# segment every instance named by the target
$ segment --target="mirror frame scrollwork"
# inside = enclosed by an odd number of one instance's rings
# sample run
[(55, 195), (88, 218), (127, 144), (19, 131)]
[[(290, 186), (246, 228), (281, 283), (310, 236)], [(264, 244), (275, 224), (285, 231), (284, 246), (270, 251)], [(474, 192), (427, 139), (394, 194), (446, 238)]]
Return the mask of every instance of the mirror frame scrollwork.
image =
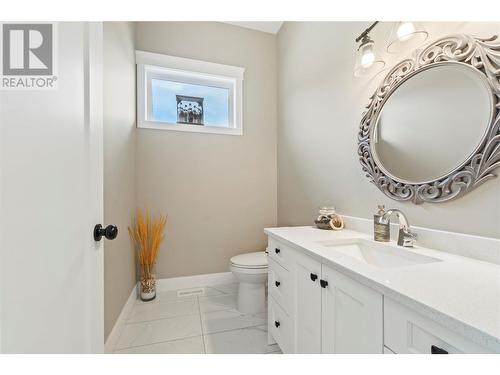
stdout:
[[(500, 166), (500, 40), (497, 36), (487, 39), (482, 39), (467, 35), (452, 35), (440, 39), (417, 51), (415, 57), (403, 60), (390, 70), (372, 97), (368, 106), (363, 114), (358, 135), (358, 155), (363, 170), (368, 178), (387, 196), (397, 201), (411, 201), (416, 204), (427, 202), (443, 202), (458, 198), (488, 180), (495, 177), (493, 170)], [(386, 174), (374, 157), (374, 153), (371, 147), (371, 135), (383, 106), (392, 93), (406, 80), (424, 70), (445, 62), (467, 64), (481, 72), (491, 89), (493, 101), (491, 120), (483, 140), (476, 150), (467, 160), (454, 170), (440, 178), (429, 182), (421, 183), (411, 183)]]

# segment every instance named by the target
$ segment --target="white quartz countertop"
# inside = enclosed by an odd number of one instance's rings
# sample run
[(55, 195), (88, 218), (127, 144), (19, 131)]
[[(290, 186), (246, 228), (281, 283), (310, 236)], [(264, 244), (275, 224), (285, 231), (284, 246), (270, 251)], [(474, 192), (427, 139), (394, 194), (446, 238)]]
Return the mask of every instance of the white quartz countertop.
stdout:
[(340, 231), (321, 230), (313, 227), (283, 227), (264, 229), (267, 235), (315, 258), (325, 264), (372, 288), (445, 326), (445, 327), (494, 352), (500, 352), (500, 265), (477, 260), (449, 253), (416, 246), (412, 248), (398, 247), (394, 241), (389, 242), (391, 246), (397, 247), (401, 251), (410, 251), (440, 259), (439, 262), (412, 265), (390, 268), (377, 267), (360, 261), (336, 251), (331, 247), (324, 246), (319, 242), (356, 238), (373, 240), (371, 235), (345, 229)]

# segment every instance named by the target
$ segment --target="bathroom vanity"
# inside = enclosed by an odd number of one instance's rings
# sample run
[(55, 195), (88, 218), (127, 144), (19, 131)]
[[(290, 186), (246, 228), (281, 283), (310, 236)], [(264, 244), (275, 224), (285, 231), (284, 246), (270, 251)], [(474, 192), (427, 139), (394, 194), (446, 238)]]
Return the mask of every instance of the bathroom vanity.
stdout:
[[(375, 216), (375, 238), (386, 241), (390, 233), (389, 217), (393, 212), (398, 215), (400, 223), (398, 242), (374, 242), (372, 231), (332, 231), (306, 227), (265, 229), (268, 238), (269, 278), (268, 282), (269, 340), (276, 341), (285, 353), (500, 353), (500, 240), (420, 229), (440, 238), (432, 243), (427, 236), (420, 246), (413, 247), (418, 233), (411, 232), (405, 216), (397, 208), (385, 212)], [(420, 49), (391, 68), (371, 98), (360, 123), (357, 153), (364, 173), (386, 196), (397, 201), (409, 201), (415, 204), (436, 204), (457, 199), (496, 176), (494, 170), (500, 166), (500, 118), (498, 114), (500, 92), (498, 64), (500, 42), (497, 37), (479, 39), (469, 35), (451, 35), (437, 40)]]
[(422, 247), (404, 248), (392, 241), (388, 243), (374, 242), (371, 235), (350, 230), (330, 231), (307, 227), (267, 228), (269, 271), (268, 288), (268, 329), (270, 342), (276, 341), (284, 353), (432, 353), (436, 354), (459, 353), (500, 353), (500, 265)]

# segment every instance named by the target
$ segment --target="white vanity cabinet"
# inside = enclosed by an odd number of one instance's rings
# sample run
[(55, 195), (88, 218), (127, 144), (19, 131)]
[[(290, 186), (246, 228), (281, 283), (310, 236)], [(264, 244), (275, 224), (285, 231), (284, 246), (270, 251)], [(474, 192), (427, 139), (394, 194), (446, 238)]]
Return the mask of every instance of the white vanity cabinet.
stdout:
[[(277, 342), (284, 353), (339, 353), (406, 354), (500, 353), (500, 334), (491, 335), (460, 318), (462, 310), (469, 314), (479, 314), (483, 317), (480, 326), (493, 330), (498, 322), (497, 289), (485, 291), (488, 299), (481, 295), (475, 301), (472, 294), (474, 290), (466, 284), (460, 284), (468, 292), (457, 302), (465, 306), (457, 305), (456, 296), (449, 295), (458, 291), (436, 284), (442, 278), (432, 266), (407, 267), (404, 273), (416, 281), (421, 272), (435, 279), (432, 283), (426, 282), (424, 292), (414, 292), (418, 286), (410, 287), (403, 283), (408, 292), (402, 294), (398, 277), (392, 278), (394, 268), (386, 269), (377, 265), (355, 267), (345, 263), (341, 257), (329, 256), (327, 245), (321, 247), (314, 244), (331, 244), (324, 239), (337, 235), (307, 227), (270, 229), (268, 246), (269, 260), (269, 343)], [(493, 281), (498, 281), (497, 267), (443, 254), (435, 253), (436, 259), (442, 258), (439, 269), (452, 269), (458, 264), (473, 275), (481, 275), (481, 271)], [(467, 303), (469, 299), (486, 306), (486, 312), (471, 310)], [(417, 256), (432, 259), (424, 254), (395, 252), (405, 260)], [(346, 234), (338, 235), (337, 252), (341, 250), (346, 241)], [(436, 297), (444, 299), (448, 303), (432, 304)], [(374, 243), (373, 254), (377, 254), (379, 244)], [(345, 250), (356, 254), (356, 247)], [(448, 257), (455, 261), (446, 264)], [(359, 239), (356, 234), (352, 233), (354, 240)], [(402, 252), (411, 250), (395, 248)], [(424, 300), (415, 298), (415, 294)], [(367, 246), (372, 246), (366, 239)]]
[[(269, 258), (269, 333), (285, 353), (383, 353), (383, 332), (382, 295), (319, 262), (315, 259), (274, 240), (270, 240), (268, 248)], [(287, 260), (283, 265), (282, 258)]]

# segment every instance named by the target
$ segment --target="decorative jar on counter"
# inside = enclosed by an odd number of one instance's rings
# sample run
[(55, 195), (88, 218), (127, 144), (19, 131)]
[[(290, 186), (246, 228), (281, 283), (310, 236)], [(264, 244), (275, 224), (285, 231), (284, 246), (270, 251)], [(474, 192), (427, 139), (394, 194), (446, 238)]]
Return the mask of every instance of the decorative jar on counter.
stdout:
[(330, 222), (336, 215), (335, 207), (324, 206), (319, 208), (318, 216), (316, 220), (315, 221), (315, 225), (320, 229), (326, 229), (331, 230), (332, 228), (330, 224)]

